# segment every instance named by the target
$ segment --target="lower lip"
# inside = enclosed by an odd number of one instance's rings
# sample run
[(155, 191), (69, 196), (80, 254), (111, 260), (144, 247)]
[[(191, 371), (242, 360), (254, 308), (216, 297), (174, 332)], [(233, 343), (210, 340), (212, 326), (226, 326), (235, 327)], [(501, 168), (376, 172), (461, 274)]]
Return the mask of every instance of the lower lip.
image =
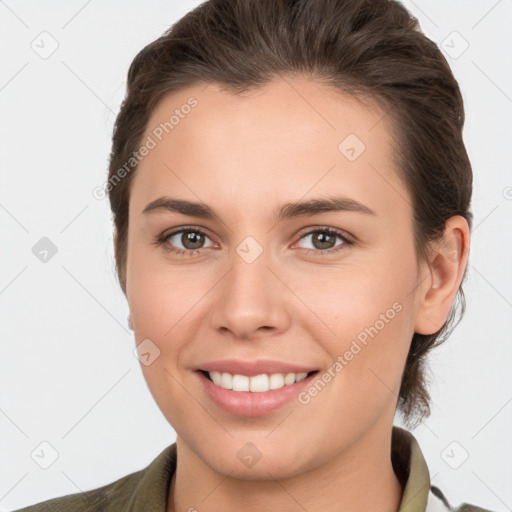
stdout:
[(258, 416), (270, 413), (290, 402), (300, 393), (303, 388), (309, 385), (311, 381), (316, 375), (316, 372), (310, 375), (301, 381), (290, 385), (286, 385), (281, 388), (264, 392), (241, 392), (225, 389), (215, 384), (200, 371), (197, 371), (201, 383), (206, 392), (215, 404), (226, 412), (233, 414), (247, 416)]

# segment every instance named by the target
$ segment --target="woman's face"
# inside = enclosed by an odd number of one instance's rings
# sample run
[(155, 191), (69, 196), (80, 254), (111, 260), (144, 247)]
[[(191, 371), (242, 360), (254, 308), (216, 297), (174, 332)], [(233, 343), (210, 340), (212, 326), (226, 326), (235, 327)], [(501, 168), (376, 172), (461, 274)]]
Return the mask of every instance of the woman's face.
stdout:
[[(347, 96), (305, 78), (277, 80), (257, 90), (237, 97), (214, 86), (192, 88), (167, 96), (152, 113), (143, 142), (148, 148), (135, 174), (130, 197), (126, 289), (137, 344), (141, 344), (143, 373), (155, 400), (183, 444), (203, 462), (218, 472), (245, 479), (292, 476), (319, 466), (355, 448), (360, 441), (385, 443), (393, 420), (402, 373), (418, 314), (417, 298), (418, 268), (414, 250), (411, 199), (395, 168), (387, 119), (379, 109), (370, 110)], [(252, 386), (253, 391), (226, 390), (234, 380), (236, 390)], [(221, 386), (212, 382), (208, 376), (221, 379)]]

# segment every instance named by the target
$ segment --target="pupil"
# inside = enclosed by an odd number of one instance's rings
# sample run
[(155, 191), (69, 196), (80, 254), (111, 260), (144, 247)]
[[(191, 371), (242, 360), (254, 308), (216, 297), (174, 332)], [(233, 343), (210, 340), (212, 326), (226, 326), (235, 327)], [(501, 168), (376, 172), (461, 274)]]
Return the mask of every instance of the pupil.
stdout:
[(325, 249), (326, 248), (330, 248), (329, 244), (334, 238), (333, 236), (327, 233), (323, 232), (318, 232), (314, 237), (314, 243), (319, 240), (320, 247), (316, 247)]
[[(202, 239), (202, 235), (192, 231), (183, 234), (183, 238), (182, 242), (184, 246), (191, 249), (195, 249), (200, 247), (201, 245)], [(188, 244), (191, 243), (192, 247)]]

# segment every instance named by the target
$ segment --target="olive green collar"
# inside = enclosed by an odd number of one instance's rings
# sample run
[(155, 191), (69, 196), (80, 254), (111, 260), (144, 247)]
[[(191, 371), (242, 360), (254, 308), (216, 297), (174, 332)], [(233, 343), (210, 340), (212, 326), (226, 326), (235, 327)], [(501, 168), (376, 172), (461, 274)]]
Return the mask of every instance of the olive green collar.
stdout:
[(426, 509), (429, 491), (430, 491), (430, 476), (427, 465), (417, 441), (413, 435), (405, 429), (393, 425), (392, 438), (392, 460), (394, 470), (404, 487), (404, 491), (399, 509), (399, 512), (424, 512)]

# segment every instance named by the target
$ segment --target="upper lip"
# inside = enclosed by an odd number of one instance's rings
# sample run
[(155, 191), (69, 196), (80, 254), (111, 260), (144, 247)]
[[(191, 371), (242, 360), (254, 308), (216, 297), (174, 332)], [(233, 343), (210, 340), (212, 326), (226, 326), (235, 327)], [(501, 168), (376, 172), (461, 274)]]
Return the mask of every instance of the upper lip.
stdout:
[(230, 359), (219, 360), (206, 363), (197, 368), (198, 370), (223, 372), (233, 374), (239, 374), (249, 376), (253, 376), (261, 374), (288, 373), (307, 373), (318, 370), (315, 368), (273, 360), (263, 360), (247, 361)]

